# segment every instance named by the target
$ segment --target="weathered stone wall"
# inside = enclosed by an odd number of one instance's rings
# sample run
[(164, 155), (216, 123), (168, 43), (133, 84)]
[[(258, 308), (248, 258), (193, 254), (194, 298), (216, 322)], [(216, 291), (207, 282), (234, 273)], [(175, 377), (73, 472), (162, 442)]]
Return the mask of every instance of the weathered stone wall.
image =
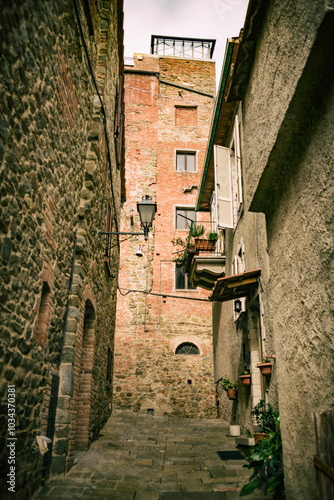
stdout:
[[(120, 217), (117, 208), (120, 204), (120, 174), (115, 161), (113, 134), (115, 99), (119, 63), (118, 2), (91, 2), (94, 35), (90, 33), (82, 2), (77, 2), (78, 12), (91, 61), (102, 97), (109, 96), (105, 104), (109, 136), (112, 183), (110, 178), (103, 127), (103, 115), (85, 53), (73, 1), (32, 2), (24, 1), (3, 4), (0, 16), (1, 44), (0, 104), (1, 108), (0, 137), (1, 212), (0, 217), (1, 275), (1, 419), (1, 497), (6, 498), (8, 492), (7, 407), (7, 385), (15, 385), (16, 425), (15, 498), (28, 498), (50, 471), (39, 454), (29, 453), (36, 434), (47, 434), (52, 375), (60, 378), (56, 428), (53, 443), (55, 472), (62, 471), (72, 463), (75, 429), (82, 429), (89, 441), (95, 437), (111, 411), (112, 396), (106, 382), (108, 344), (113, 349), (113, 340), (116, 294), (117, 248), (113, 250), (108, 273), (104, 260), (105, 241), (97, 237), (97, 230), (106, 228), (106, 200), (114, 198), (114, 220)], [(74, 364), (80, 364), (80, 330), (84, 336), (84, 313), (87, 305), (91, 304), (94, 312), (94, 349), (88, 361), (93, 390), (88, 398), (83, 397)], [(92, 406), (87, 422), (81, 422), (78, 400), (86, 407)], [(72, 269), (73, 281), (69, 296), (69, 282)], [(103, 192), (105, 201), (102, 216)]]
[(244, 103), (244, 118), (245, 156), (249, 202), (252, 210), (265, 212), (266, 217), (270, 263), (270, 308), (272, 312), (277, 381), (281, 419), (285, 476), (287, 498), (310, 499), (320, 498), (313, 458), (316, 453), (314, 413), (333, 409), (333, 343), (332, 339), (333, 321), (330, 315), (333, 283), (331, 271), (333, 259), (333, 160), (332, 155), (334, 110), (333, 105), (333, 61), (330, 55), (333, 47), (333, 9), (326, 10), (327, 2), (296, 1), (292, 4), (284, 2), (272, 2), (268, 9), (258, 42), (256, 55)]
[[(127, 199), (122, 211), (122, 230), (139, 231), (139, 223), (135, 203), (145, 195), (151, 195), (157, 202), (157, 214), (148, 241), (144, 242), (143, 237), (135, 237), (121, 245), (120, 286), (123, 295), (129, 290), (144, 290), (192, 298), (206, 298), (209, 294), (202, 289), (175, 291), (175, 265), (173, 261), (176, 249), (171, 242), (174, 237), (186, 237), (186, 231), (175, 230), (175, 208), (185, 206), (194, 207), (197, 194), (196, 187), (184, 193), (183, 189), (199, 185), (212, 111), (212, 98), (176, 88), (158, 81), (157, 72), (161, 80), (190, 87), (213, 95), (215, 83), (213, 62), (142, 55), (135, 54), (135, 71), (127, 70), (125, 76)], [(118, 296), (115, 357), (115, 405), (141, 412), (152, 410), (159, 415), (167, 414), (185, 417), (215, 417), (212, 347), (211, 307), (209, 303), (137, 293)], [(197, 151), (197, 172), (175, 172), (176, 149)], [(199, 355), (175, 355), (175, 349), (183, 342), (193, 342), (199, 349)], [(177, 118), (177, 106), (196, 105), (196, 122), (193, 111)], [(143, 245), (144, 256), (139, 258), (135, 256), (139, 244)], [(138, 74), (138, 70), (152, 71), (156, 74)], [(131, 224), (130, 209), (134, 209), (134, 223)]]
[[(246, 300), (246, 312), (242, 313), (237, 321), (234, 312), (234, 302), (230, 301), (221, 303), (217, 302), (213, 303), (214, 366), (215, 372), (215, 380), (218, 385), (219, 403), (219, 417), (233, 424), (241, 425), (243, 431), (253, 432), (255, 426), (250, 412), (260, 399), (266, 398), (277, 409), (277, 394), (274, 388), (276, 384), (274, 370), (269, 382), (260, 374), (260, 370), (256, 366), (266, 354), (274, 354), (270, 325), (268, 288), (269, 268), (266, 247), (266, 236), (265, 219), (263, 214), (255, 214), (244, 211), (241, 216), (234, 231), (227, 231), (226, 248), (226, 277), (235, 273), (232, 267), (234, 256), (238, 254), (239, 246), (243, 245), (245, 271), (261, 269), (261, 285), (256, 285)], [(233, 401), (228, 399), (226, 392), (221, 389), (221, 379), (226, 376), (237, 383), (238, 399)], [(244, 386), (238, 377), (244, 373), (246, 368), (250, 370), (251, 378), (251, 386)]]

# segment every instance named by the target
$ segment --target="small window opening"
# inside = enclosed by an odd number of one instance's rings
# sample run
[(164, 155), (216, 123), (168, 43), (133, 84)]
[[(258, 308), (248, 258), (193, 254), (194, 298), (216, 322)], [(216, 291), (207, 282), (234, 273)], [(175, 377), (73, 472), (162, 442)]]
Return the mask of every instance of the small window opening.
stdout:
[(181, 344), (176, 348), (175, 354), (197, 355), (201, 354), (198, 348), (195, 344), (189, 342), (185, 342)]

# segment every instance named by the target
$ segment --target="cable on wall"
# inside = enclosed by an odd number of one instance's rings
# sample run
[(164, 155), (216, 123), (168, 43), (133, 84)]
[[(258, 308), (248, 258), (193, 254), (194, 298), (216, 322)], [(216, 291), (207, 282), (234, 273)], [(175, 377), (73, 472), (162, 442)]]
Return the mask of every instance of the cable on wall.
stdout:
[(167, 96), (165, 95), (156, 93), (133, 87), (126, 85), (124, 85), (125, 88), (129, 88), (130, 89), (139, 91), (160, 97), (173, 100), (182, 102), (186, 104), (189, 104), (194, 106), (203, 107), (207, 109), (213, 110), (214, 108), (210, 106), (207, 106), (200, 104), (188, 101), (185, 101), (185, 100)]
[[(115, 223), (117, 231), (119, 231), (118, 227), (117, 214), (115, 202), (115, 198), (113, 188), (113, 183), (112, 170), (110, 148), (109, 144), (109, 140), (107, 130), (107, 117), (106, 112), (102, 98), (98, 88), (97, 82), (95, 76), (92, 65), (83, 31), (79, 13), (78, 6), (76, 0), (73, 0), (74, 7), (77, 21), (87, 60), (89, 69), (100, 103), (103, 116), (103, 126), (106, 143), (107, 150), (107, 154), (109, 169), (111, 185), (111, 189), (112, 199), (115, 217)], [(117, 235), (117, 245), (119, 249), (119, 235)], [(102, 207), (101, 219), (103, 215), (103, 209)]]

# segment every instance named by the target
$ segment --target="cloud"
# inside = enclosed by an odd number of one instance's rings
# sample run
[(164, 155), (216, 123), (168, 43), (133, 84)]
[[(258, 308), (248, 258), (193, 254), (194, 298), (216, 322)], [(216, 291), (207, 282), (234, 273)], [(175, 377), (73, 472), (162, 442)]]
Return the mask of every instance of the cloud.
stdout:
[(216, 39), (217, 41), (214, 57), (217, 62), (217, 69), (220, 70), (224, 55), (227, 38), (239, 35), (240, 30), (243, 26), (248, 0), (209, 0), (205, 2), (201, 0), (124, 0), (125, 56), (130, 57), (136, 52), (150, 53), (150, 42), (152, 34), (158, 35)]

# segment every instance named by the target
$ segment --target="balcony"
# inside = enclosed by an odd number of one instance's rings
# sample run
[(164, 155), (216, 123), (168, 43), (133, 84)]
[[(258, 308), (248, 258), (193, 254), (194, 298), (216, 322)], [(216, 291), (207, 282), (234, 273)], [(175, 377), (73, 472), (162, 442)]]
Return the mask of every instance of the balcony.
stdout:
[[(225, 264), (226, 258), (224, 254), (224, 233), (220, 232), (219, 237), (217, 241), (211, 241), (203, 236), (194, 239), (194, 241), (188, 241), (185, 251), (185, 274), (186, 272), (193, 286), (200, 287), (209, 290), (213, 289), (218, 278), (225, 277)], [(199, 224), (205, 224), (202, 220)]]

